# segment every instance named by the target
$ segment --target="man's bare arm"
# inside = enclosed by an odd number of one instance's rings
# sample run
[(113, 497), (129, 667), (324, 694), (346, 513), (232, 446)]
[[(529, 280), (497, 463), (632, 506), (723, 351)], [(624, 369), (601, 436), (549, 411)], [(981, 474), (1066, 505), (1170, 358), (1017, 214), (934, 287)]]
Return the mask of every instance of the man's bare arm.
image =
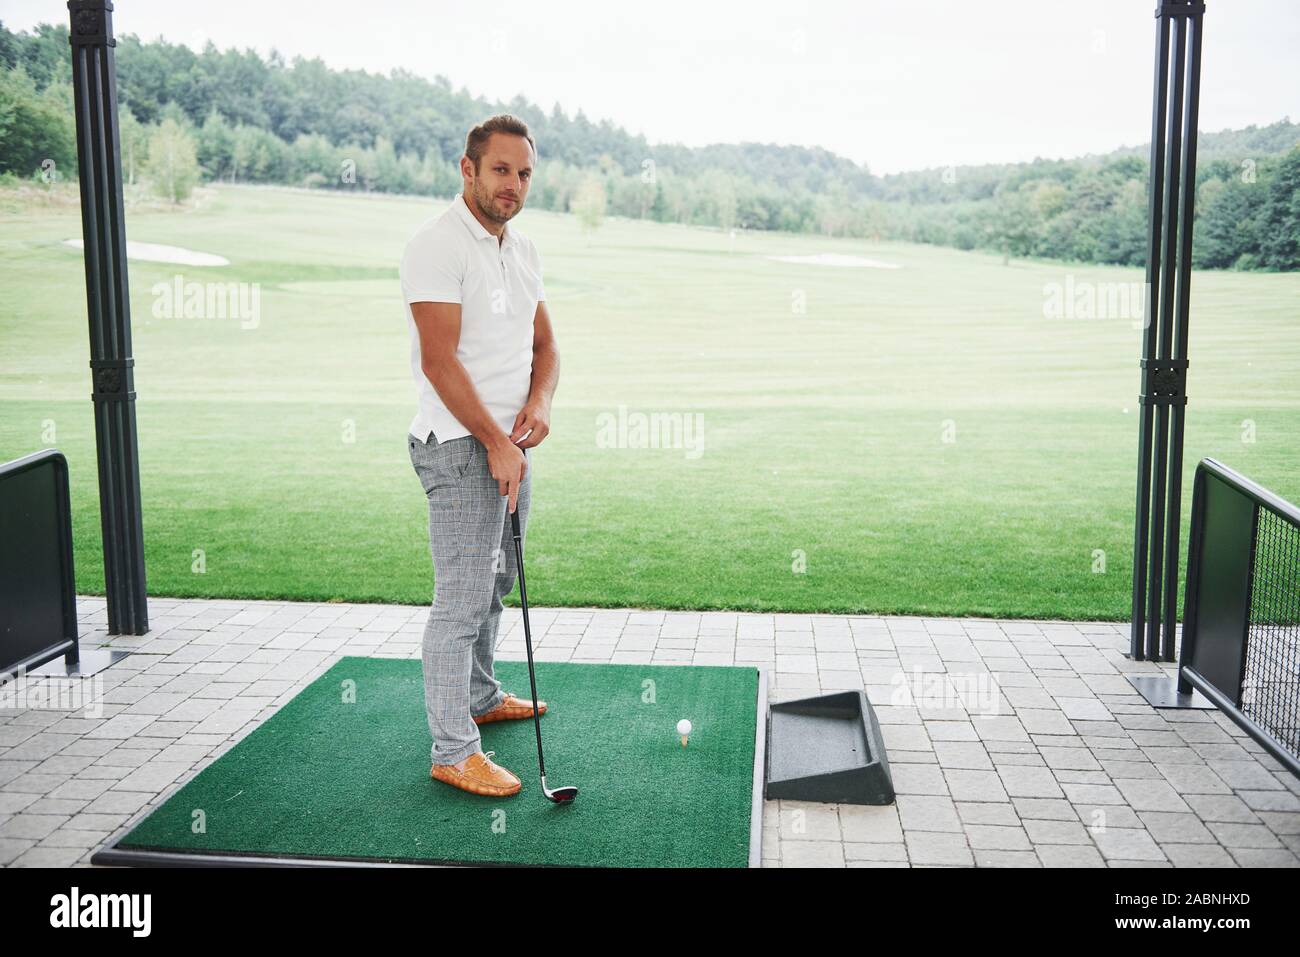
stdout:
[(532, 376), (529, 398), (517, 417), (509, 440), (517, 443), (522, 435), (531, 432), (526, 440), (519, 443), (521, 447), (533, 447), (541, 443), (549, 432), (551, 401), (558, 383), (559, 365), (558, 350), (545, 302), (539, 302), (535, 313), (532, 367)]
[(461, 327), (461, 305), (456, 303), (413, 302), (411, 309), (420, 339), (422, 371), (447, 408), (489, 451), (489, 471), (498, 481), (501, 494), (509, 497), (509, 510), (515, 511), (518, 488), (527, 467), (526, 459), (486, 409), (465, 367), (456, 356)]

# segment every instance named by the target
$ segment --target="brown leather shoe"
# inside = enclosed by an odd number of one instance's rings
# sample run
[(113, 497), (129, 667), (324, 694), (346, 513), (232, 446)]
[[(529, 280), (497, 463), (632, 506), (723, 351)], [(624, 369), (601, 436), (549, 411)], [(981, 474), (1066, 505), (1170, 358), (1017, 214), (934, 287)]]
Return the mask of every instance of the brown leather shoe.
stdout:
[[(496, 721), (532, 718), (532, 702), (520, 699), (512, 693), (506, 692), (504, 700), (498, 705), (485, 714), (471, 717), (477, 725)], [(547, 704), (543, 701), (537, 701), (539, 716), (547, 712)]]
[(476, 752), (466, 760), (464, 770), (459, 770), (453, 765), (432, 765), (430, 777), (471, 793), (488, 796), (501, 797), (513, 795), (521, 791), (521, 780), (510, 771), (492, 762), (490, 758), (495, 752)]

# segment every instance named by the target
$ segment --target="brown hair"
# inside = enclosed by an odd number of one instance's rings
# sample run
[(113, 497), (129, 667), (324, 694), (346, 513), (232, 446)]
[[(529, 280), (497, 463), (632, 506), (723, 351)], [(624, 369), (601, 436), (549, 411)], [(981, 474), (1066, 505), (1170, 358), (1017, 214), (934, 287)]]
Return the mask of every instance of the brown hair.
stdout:
[(483, 151), (492, 133), (503, 133), (525, 137), (536, 155), (536, 145), (525, 122), (512, 114), (496, 114), (473, 128), (467, 136), (465, 154), (473, 163), (476, 173), (479, 171)]

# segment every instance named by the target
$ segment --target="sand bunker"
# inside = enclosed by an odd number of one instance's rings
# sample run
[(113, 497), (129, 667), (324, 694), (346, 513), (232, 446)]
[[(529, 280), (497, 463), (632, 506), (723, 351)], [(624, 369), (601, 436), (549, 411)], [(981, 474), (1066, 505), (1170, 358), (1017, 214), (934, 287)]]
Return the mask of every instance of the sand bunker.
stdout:
[(767, 256), (770, 260), (793, 263), (843, 267), (890, 269), (899, 269), (901, 265), (862, 257), (850, 255), (824, 253), (816, 255), (802, 256)]
[[(151, 261), (196, 266), (225, 266), (230, 264), (226, 258), (218, 255), (203, 253), (179, 247), (161, 244), (138, 242), (127, 240), (127, 256), (129, 260)], [(83, 240), (79, 239), (64, 240), (64, 245), (68, 245), (79, 249), (83, 249)]]

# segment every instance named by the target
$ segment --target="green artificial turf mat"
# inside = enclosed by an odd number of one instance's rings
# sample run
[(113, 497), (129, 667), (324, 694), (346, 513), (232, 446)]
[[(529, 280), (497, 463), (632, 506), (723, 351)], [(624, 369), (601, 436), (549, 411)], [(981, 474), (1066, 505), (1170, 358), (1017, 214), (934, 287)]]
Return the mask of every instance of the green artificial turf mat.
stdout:
[[(118, 843), (118, 850), (348, 859), (608, 866), (746, 866), (749, 856), (758, 681), (754, 668), (537, 663), (538, 694), (549, 704), (541, 723), (550, 785), (576, 785), (580, 792), (573, 805), (555, 806), (541, 795), (533, 724), (528, 719), (482, 725), (483, 748), (522, 779), (523, 791), (506, 799), (471, 795), (429, 778), (431, 742), (425, 716), (420, 660), (345, 657), (163, 803)], [(527, 664), (498, 660), (495, 671), (504, 688), (528, 697)], [(688, 746), (683, 747), (674, 729), (682, 717), (695, 725)]]

